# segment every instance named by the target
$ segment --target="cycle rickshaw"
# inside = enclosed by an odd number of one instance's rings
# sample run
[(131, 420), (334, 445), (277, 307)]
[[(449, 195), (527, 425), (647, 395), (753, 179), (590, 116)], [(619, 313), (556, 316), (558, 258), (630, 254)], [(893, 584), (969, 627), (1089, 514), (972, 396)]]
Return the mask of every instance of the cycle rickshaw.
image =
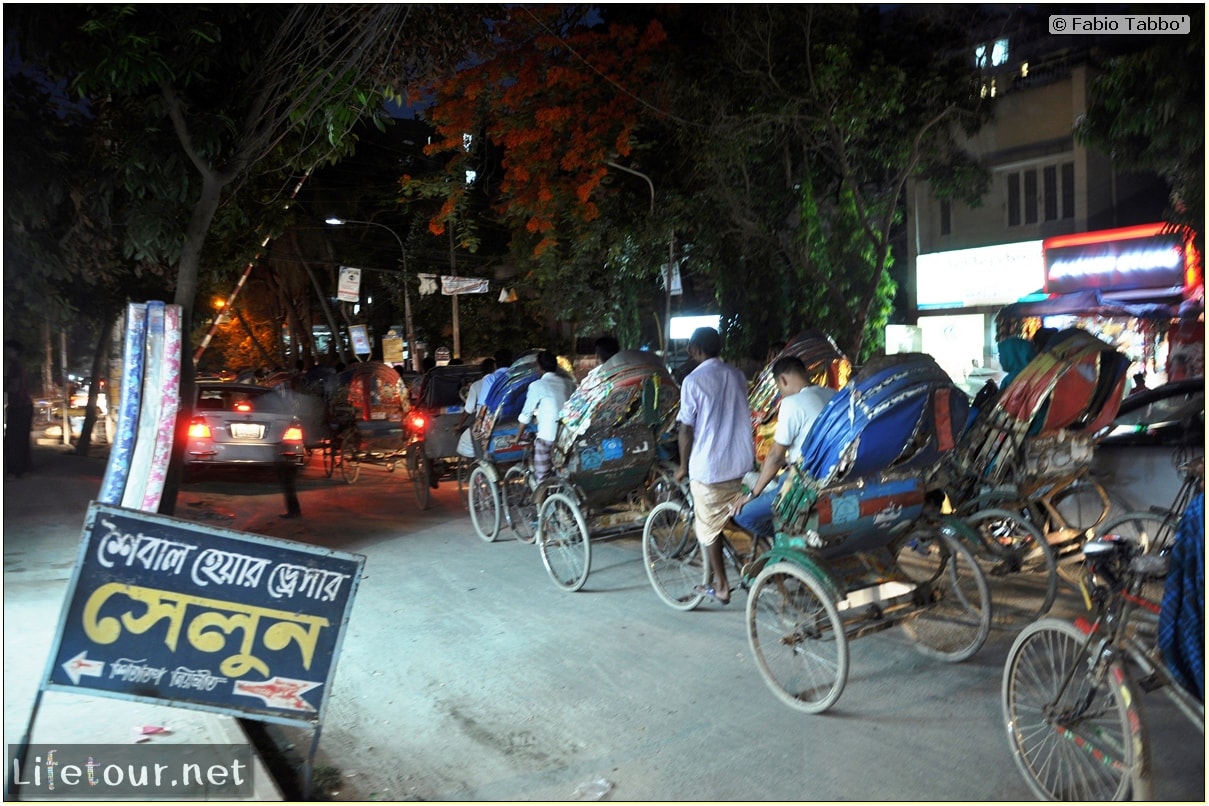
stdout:
[(469, 474), (469, 461), (456, 452), (466, 397), (471, 384), (483, 375), (478, 365), (447, 365), (432, 368), (422, 377), (418, 394), (406, 419), (409, 443), (407, 447), (406, 464), (412, 481), (417, 502), (422, 510), (430, 504), (432, 489), (438, 488), (440, 478), (452, 477), (457, 483), (459, 494), (463, 493)]
[(515, 482), (506, 486), (510, 521), (535, 524), (537, 541), (545, 568), (556, 585), (569, 593), (582, 589), (591, 567), (591, 540), (617, 536), (640, 529), (652, 507), (663, 501), (683, 495), (675, 479), (673, 423), (679, 408), (679, 387), (658, 355), (642, 351), (621, 351), (590, 372), (565, 404), (553, 453), (551, 474), (539, 485), (534, 483), (528, 463), (519, 466)]
[(389, 473), (406, 455), (408, 440), (404, 421), (410, 407), (406, 389), (397, 371), (391, 365), (374, 361), (355, 364), (335, 376), (328, 402), (328, 416), (329, 436), (324, 454), (325, 469), (329, 476), (338, 467), (345, 482), (352, 484), (358, 480), (362, 463), (382, 464)]
[[(506, 518), (504, 487), (520, 477), (511, 471), (524, 457), (526, 449), (518, 419), (528, 388), (540, 375), (534, 352), (519, 357), (509, 366), (505, 375), (492, 386), (477, 412), (472, 429), (472, 444), (476, 459), (468, 478), (468, 504), (475, 531), (486, 543), (498, 539)], [(532, 542), (532, 530), (526, 529), (517, 534), (527, 542)]]
[[(743, 568), (749, 645), (764, 681), (781, 701), (802, 712), (821, 713), (836, 703), (848, 679), (850, 639), (901, 625), (924, 653), (952, 663), (968, 659), (984, 644), (991, 626), (991, 599), (986, 579), (968, 545), (970, 529), (958, 517), (941, 514), (936, 495), (925, 483), (929, 469), (954, 447), (968, 411), (968, 399), (929, 355), (900, 353), (871, 361), (837, 392), (810, 428), (800, 462), (792, 466), (774, 507), (775, 536), (772, 547)], [(651, 512), (644, 533), (644, 551), (653, 583), (663, 587), (661, 597), (693, 607), (704, 598), (697, 590), (709, 580), (707, 558), (695, 539), (690, 504), (664, 503)]]
[(1037, 619), (1049, 611), (1056, 595), (1059, 564), (1078, 559), (1081, 546), (1110, 515), (1115, 505), (1104, 487), (1090, 475), (1095, 443), (1115, 417), (1123, 395), (1128, 359), (1090, 333), (1072, 329), (1030, 361), (968, 428), (956, 447), (938, 467), (932, 485), (945, 488), (949, 506), (978, 532), (976, 552), (997, 588), (997, 616), (1005, 623)]

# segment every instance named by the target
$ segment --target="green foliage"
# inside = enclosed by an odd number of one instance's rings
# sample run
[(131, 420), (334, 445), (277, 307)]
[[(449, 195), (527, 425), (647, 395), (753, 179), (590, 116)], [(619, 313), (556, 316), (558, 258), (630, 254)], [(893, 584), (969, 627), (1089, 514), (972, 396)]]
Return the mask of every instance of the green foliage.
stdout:
[[(1081, 142), (1098, 147), (1110, 155), (1116, 168), (1127, 171), (1152, 171), (1163, 177), (1170, 187), (1171, 199), (1168, 217), (1173, 223), (1194, 228), (1203, 247), (1205, 170), (1204, 134), (1205, 128), (1205, 74), (1204, 35), (1161, 37), (1155, 44), (1140, 51), (1105, 59), (1092, 83), (1087, 112), (1076, 122), (1075, 135)], [(1204, 6), (1187, 7), (1192, 17), (1192, 31), (1204, 33)]]

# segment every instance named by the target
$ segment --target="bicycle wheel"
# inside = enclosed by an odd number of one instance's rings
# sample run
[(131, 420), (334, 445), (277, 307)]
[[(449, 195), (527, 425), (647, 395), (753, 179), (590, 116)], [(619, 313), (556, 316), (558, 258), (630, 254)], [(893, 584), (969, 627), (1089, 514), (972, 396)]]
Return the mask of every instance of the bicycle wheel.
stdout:
[[(1097, 531), (1097, 537), (1111, 534), (1123, 537), (1140, 546), (1148, 553), (1161, 553), (1172, 548), (1179, 519), (1175, 514), (1150, 511), (1127, 512), (1111, 519)], [(1146, 577), (1142, 582), (1137, 595), (1157, 605), (1161, 604), (1166, 579)], [(1138, 624), (1150, 624), (1152, 629), (1157, 629), (1157, 616), (1139, 607), (1135, 612), (1135, 619)]]
[(456, 486), (461, 504), (464, 508), (468, 507), (469, 487), (468, 483), (470, 473), (474, 465), (474, 461), (464, 456), (458, 456), (455, 469)]
[(1173, 544), (1179, 517), (1173, 513), (1140, 510), (1124, 513), (1108, 520), (1104, 525), (1095, 532), (1096, 537), (1113, 534), (1126, 538), (1140, 546), (1148, 553), (1170, 549)]
[(553, 493), (543, 502), (539, 514), (539, 525), (538, 542), (543, 562), (549, 574), (557, 586), (569, 592), (576, 592), (582, 588), (588, 577), (591, 560), (591, 548), (588, 531), (579, 507), (575, 500), (565, 493)]
[(974, 554), (990, 585), (996, 625), (1018, 628), (1045, 615), (1051, 608), (1057, 595), (1058, 581), (1057, 562), (1052, 548), (1037, 528), (1018, 511), (988, 507), (962, 519), (976, 532), (978, 541)]
[(706, 553), (702, 551), (693, 529), (692, 513), (690, 509), (678, 501), (666, 501), (655, 506), (647, 516), (643, 528), (643, 555), (646, 572), (654, 590), (663, 601), (674, 609), (683, 611), (692, 610), (702, 602), (704, 597), (694, 591), (694, 587), (708, 585), (709, 570)]
[(847, 681), (849, 661), (846, 635), (833, 598), (816, 577), (795, 563), (783, 561), (768, 566), (757, 576), (748, 598), (746, 616), (749, 645), (763, 679), (777, 697), (791, 708), (808, 713), (822, 713), (837, 701)]
[(1096, 528), (1105, 522), (1113, 511), (1113, 502), (1104, 487), (1094, 480), (1079, 479), (1058, 490), (1043, 503), (1037, 502), (1043, 510), (1047, 533), (1059, 559), (1078, 555), (1084, 541), (1092, 536)]
[(408, 467), (412, 468), (411, 480), (417, 504), (421, 510), (426, 510), (431, 503), (431, 480), (434, 469), (430, 458), (426, 455), (424, 443), (417, 443), (410, 446), (408, 452)]
[(1044, 800), (1099, 801), (1149, 798), (1148, 748), (1142, 720), (1136, 709), (1136, 697), (1119, 660), (1112, 661), (1103, 673), (1097, 673), (1085, 644), (1088, 638), (1073, 624), (1056, 619), (1044, 619), (1026, 627), (1014, 641), (1005, 664), (1001, 692), (1002, 711), (1015, 763), (1034, 794)]
[(501, 517), (500, 495), (495, 483), (487, 471), (481, 466), (476, 466), (471, 472), (468, 485), (469, 489), (468, 498), (471, 517), (476, 533), (486, 542), (492, 542), (499, 536)]
[(942, 530), (928, 541), (934, 544), (942, 571), (933, 581), (919, 586), (917, 593), (922, 595), (922, 604), (902, 622), (903, 629), (916, 643), (917, 649), (927, 655), (948, 662), (959, 662), (972, 657), (985, 642), (989, 634), (992, 618), (990, 593), (986, 578), (969, 548)]
[(534, 491), (530, 488), (527, 474), (523, 467), (515, 465), (505, 473), (503, 485), (507, 519), (509, 526), (519, 541), (528, 544), (533, 544), (537, 534), (538, 512), (534, 497)]
[(360, 446), (360, 440), (354, 436), (345, 436), (340, 441), (340, 465), (343, 479), (349, 484), (355, 483), (359, 477), (360, 469), (360, 460), (359, 456)]

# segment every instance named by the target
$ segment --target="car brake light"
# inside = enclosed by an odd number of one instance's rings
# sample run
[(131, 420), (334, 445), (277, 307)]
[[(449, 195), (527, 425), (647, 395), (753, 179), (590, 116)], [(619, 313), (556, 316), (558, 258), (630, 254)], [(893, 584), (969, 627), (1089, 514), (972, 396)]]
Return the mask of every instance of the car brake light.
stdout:
[(234, 407), (236, 411), (244, 412), (248, 412), (252, 411), (252, 407), (247, 401), (237, 403)]
[(283, 437), (283, 442), (290, 443), (301, 443), (303, 439), (303, 435), (301, 427), (295, 424), (287, 428)]
[(201, 418), (194, 418), (190, 423), (188, 431), (189, 438), (203, 439), (207, 439), (211, 438), (211, 432), (205, 420)]
[(412, 415), (409, 421), (411, 428), (415, 431), (423, 431), (426, 425), (426, 418), (422, 415)]

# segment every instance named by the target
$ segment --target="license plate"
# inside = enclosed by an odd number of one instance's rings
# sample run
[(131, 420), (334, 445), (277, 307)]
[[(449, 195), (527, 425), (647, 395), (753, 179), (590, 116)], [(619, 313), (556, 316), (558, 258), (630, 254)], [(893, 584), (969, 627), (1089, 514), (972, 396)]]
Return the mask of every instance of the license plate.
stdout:
[(264, 431), (265, 427), (261, 424), (249, 423), (230, 423), (232, 437), (238, 439), (253, 439), (257, 440), (263, 438)]

